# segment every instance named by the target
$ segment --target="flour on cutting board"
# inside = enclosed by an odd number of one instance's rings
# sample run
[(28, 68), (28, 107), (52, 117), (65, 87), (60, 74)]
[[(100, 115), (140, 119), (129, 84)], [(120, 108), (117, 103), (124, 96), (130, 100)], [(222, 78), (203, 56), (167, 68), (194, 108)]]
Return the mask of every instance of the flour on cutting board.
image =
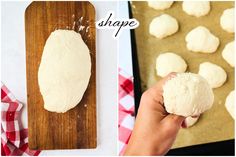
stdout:
[[(58, 28), (58, 26), (55, 26), (54, 30), (63, 29), (69, 30), (73, 30), (81, 34), (81, 36), (88, 36), (86, 37), (90, 39), (91, 35), (88, 33), (90, 29), (90, 25), (89, 27), (90, 22), (93, 22), (89, 20), (86, 20), (84, 23), (84, 19), (85, 20), (83, 16), (82, 17), (78, 17), (76, 20), (75, 14), (72, 14), (72, 20), (71, 25), (64, 26), (66, 27), (64, 28)], [(86, 43), (87, 41), (88, 40), (83, 41)], [(85, 25), (82, 24), (85, 23)]]
[(78, 30), (79, 32), (84, 30), (85, 26), (81, 25), (77, 28), (80, 28)]
[(86, 29), (86, 33), (87, 33), (90, 27), (89, 25)]
[(72, 30), (76, 29), (75, 28), (75, 26), (76, 22), (74, 21), (73, 23)]
[[(88, 35), (88, 33), (90, 29), (90, 25), (89, 27), (90, 20), (86, 20), (86, 22), (83, 21), (85, 20), (83, 16), (79, 18), (80, 19), (74, 21), (73, 25), (72, 29), (73, 27), (73, 30), (77, 29), (79, 33), (83, 36), (87, 36), (87, 38), (90, 38), (91, 37), (89, 33)], [(81, 24), (83, 23), (87, 23), (85, 25)], [(86, 43), (87, 41), (88, 40), (83, 41)], [(76, 25), (77, 23), (77, 27)]]
[(82, 23), (83, 17), (84, 16), (80, 17), (79, 22)]

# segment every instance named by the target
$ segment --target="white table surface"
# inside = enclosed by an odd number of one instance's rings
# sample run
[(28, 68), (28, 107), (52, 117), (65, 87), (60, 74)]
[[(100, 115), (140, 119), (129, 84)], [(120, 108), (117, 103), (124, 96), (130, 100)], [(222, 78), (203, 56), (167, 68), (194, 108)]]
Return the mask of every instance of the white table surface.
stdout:
[[(112, 38), (113, 30), (97, 30), (97, 125), (98, 145), (96, 149), (58, 150), (42, 151), (40, 155), (117, 155), (117, 136), (118, 132), (117, 127), (117, 113), (118, 109), (117, 100), (117, 41)], [(12, 91), (16, 98), (24, 104), (22, 120), (24, 127), (27, 127), (26, 83), (25, 47), (24, 15), (25, 8), (29, 5), (30, 2), (1, 2), (2, 7), (1, 12), (2, 23), (1, 30), (2, 34), (1, 43), (2, 44), (1, 51), (1, 81)], [(97, 1), (91, 3), (95, 6), (97, 20), (105, 16), (108, 10), (112, 10), (116, 13), (117, 2), (109, 2)]]

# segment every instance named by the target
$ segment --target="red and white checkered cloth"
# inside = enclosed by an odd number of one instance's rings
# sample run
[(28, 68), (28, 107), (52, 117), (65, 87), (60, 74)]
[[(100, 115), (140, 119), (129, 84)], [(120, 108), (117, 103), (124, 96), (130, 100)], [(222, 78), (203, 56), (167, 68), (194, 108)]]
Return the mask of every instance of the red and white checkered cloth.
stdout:
[(29, 150), (28, 145), (28, 134), (27, 129), (23, 129), (20, 119), (21, 113), (21, 109), (23, 106), (23, 104), (19, 102), (7, 88), (6, 86), (2, 84), (1, 87), (1, 155), (4, 156), (12, 156), (27, 155), (34, 156), (38, 155), (41, 151), (37, 151)]
[(127, 145), (134, 126), (135, 117), (134, 116), (134, 94), (133, 87), (134, 89), (133, 80), (133, 76), (130, 75), (121, 69), (119, 69), (119, 120), (118, 124), (119, 132), (119, 155), (123, 155), (125, 149)]
[[(29, 150), (28, 145), (28, 134), (27, 129), (23, 129), (20, 120), (21, 109), (23, 106), (13, 95), (7, 88), (6, 86), (2, 85), (1, 90), (1, 112), (2, 116), (1, 127), (2, 132), (1, 137), (1, 156), (18, 155), (38, 155), (41, 151), (35, 151)], [(119, 69), (119, 120), (118, 124), (119, 130), (119, 154), (121, 155), (123, 154), (130, 137), (134, 124), (134, 104), (133, 77), (124, 72), (123, 70)]]

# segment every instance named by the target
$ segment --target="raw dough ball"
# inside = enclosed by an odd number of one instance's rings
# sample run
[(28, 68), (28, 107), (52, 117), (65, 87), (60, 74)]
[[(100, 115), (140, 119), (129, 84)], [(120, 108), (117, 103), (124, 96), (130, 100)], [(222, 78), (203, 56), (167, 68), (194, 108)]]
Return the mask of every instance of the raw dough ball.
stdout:
[(221, 67), (215, 64), (208, 62), (203, 62), (205, 63), (201, 63), (199, 67), (199, 71), (198, 74), (205, 78), (208, 82), (211, 87), (211, 88), (215, 88), (219, 87), (223, 85), (227, 78), (227, 75), (224, 69)]
[(185, 72), (187, 67), (187, 65), (183, 58), (175, 53), (168, 52), (159, 55), (156, 60), (156, 71), (157, 75), (162, 76), (160, 77), (165, 77), (167, 75), (172, 72)]
[(200, 17), (208, 14), (210, 10), (210, 2), (208, 1), (184, 1), (182, 4), (183, 11), (190, 15), (198, 17)]
[(162, 15), (157, 17), (156, 17), (153, 19), (149, 26), (149, 33), (157, 38), (161, 39), (163, 38), (171, 35), (178, 31), (178, 24), (177, 20), (173, 17), (169, 15), (165, 14)]
[(234, 58), (235, 54), (234, 41), (233, 41), (229, 43), (225, 46), (225, 47), (222, 52), (222, 55), (226, 62), (229, 63), (233, 68), (235, 65), (235, 56)]
[(231, 91), (228, 95), (226, 99), (225, 105), (227, 110), (229, 113), (233, 118), (234, 120), (235, 114), (235, 112), (234, 114), (235, 111), (234, 107), (235, 103), (234, 104), (235, 100), (235, 96), (233, 95), (235, 95), (235, 91), (233, 91), (235, 90)]
[(67, 30), (56, 30), (50, 34), (45, 44), (38, 73), (38, 81), (41, 93), (43, 97), (44, 103), (44, 108), (49, 111), (56, 112), (65, 112), (74, 107), (80, 102), (88, 85), (91, 73), (91, 62), (89, 50), (87, 46), (82, 39), (80, 34), (73, 31)]
[(208, 83), (204, 78), (197, 74), (189, 73), (178, 73), (176, 76), (167, 81), (163, 87), (163, 91), (164, 105), (167, 112), (170, 113), (187, 117), (190, 116), (198, 116), (205, 111), (211, 108), (213, 104), (214, 100), (214, 95), (212, 89)]
[(187, 117), (184, 122), (187, 128), (191, 127), (192, 126), (198, 121), (199, 117), (200, 116), (196, 117), (192, 118), (194, 117)]
[(223, 29), (228, 32), (230, 33), (234, 33), (234, 8), (232, 8), (224, 10), (223, 14), (221, 16), (220, 20), (220, 24), (222, 28)]
[(185, 40), (187, 42), (187, 46), (188, 50), (195, 52), (212, 53), (216, 51), (219, 45), (219, 39), (210, 32), (206, 27), (202, 26), (198, 26), (189, 32), (186, 37)]
[(166, 10), (164, 9), (170, 8), (173, 3), (173, 1), (148, 1), (148, 6), (157, 10)]

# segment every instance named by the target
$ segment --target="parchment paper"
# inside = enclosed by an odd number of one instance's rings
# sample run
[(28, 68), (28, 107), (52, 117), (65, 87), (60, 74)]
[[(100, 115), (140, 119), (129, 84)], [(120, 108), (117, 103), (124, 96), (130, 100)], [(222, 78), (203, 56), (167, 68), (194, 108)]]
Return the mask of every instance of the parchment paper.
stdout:
[[(211, 10), (208, 15), (199, 18), (187, 15), (182, 9), (182, 2), (174, 2), (171, 8), (163, 11), (158, 11), (148, 7), (147, 2), (140, 2), (136, 1), (131, 3), (133, 15), (140, 23), (140, 26), (135, 29), (136, 40), (141, 82), (142, 91), (146, 90), (161, 78), (156, 75), (155, 66), (155, 61), (157, 56), (162, 52), (171, 51), (175, 52), (184, 58), (188, 65), (187, 71), (195, 73), (198, 73), (200, 63), (207, 61), (218, 64), (224, 68), (228, 76), (226, 83), (221, 88), (214, 89), (215, 99), (213, 107), (208, 111), (201, 115), (200, 119), (193, 127), (186, 129), (181, 129), (172, 148), (175, 148), (224, 140), (233, 139), (234, 137), (234, 121), (225, 108), (225, 100), (230, 91), (234, 89), (234, 70), (222, 57), (221, 53), (225, 45), (234, 39), (234, 34), (226, 33), (220, 26), (220, 17), (223, 11), (228, 8), (234, 7), (234, 2), (211, 2)], [(207, 54), (190, 52), (186, 49), (185, 37), (188, 32), (199, 25), (205, 26), (215, 35), (220, 39), (220, 45), (215, 53), (211, 54)], [(164, 13), (166, 13), (174, 17), (178, 20), (180, 28), (176, 34), (163, 39), (158, 39), (149, 34), (149, 24), (153, 18)]]

